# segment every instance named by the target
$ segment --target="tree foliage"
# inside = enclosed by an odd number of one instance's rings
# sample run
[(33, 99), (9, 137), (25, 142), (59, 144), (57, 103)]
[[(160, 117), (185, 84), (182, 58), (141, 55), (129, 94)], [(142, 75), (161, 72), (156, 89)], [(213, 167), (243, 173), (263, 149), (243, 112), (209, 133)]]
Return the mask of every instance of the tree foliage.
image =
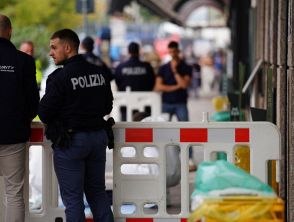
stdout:
[(33, 41), (35, 48), (35, 57), (41, 60), (42, 66), (43, 69), (47, 67), (48, 63), (49, 45), (49, 41), (51, 33), (43, 27), (39, 26), (26, 26), (26, 27), (15, 29), (13, 29), (12, 39), (11, 40), (15, 45), (18, 49), (22, 41), (28, 40)]
[(7, 15), (11, 19), (13, 27), (13, 35), (12, 40), (18, 48), (21, 41), (26, 40), (30, 40), (34, 42), (36, 49), (36, 57), (40, 57), (43, 63), (46, 64), (48, 55), (50, 35), (58, 29), (67, 28), (75, 29), (82, 24), (82, 17), (75, 12), (75, 0), (0, 0), (0, 9), (1, 13)]
[(1, 0), (0, 3), (0, 9), (2, 9), (9, 5), (15, 5), (17, 1), (18, 0)]
[(75, 1), (71, 0), (13, 0), (1, 0), (0, 7), (2, 12), (10, 17), (15, 27), (20, 28), (27, 26), (44, 26), (47, 30), (52, 32), (58, 29), (66, 27), (69, 28), (74, 28), (78, 26), (81, 22), (81, 16), (75, 13)]

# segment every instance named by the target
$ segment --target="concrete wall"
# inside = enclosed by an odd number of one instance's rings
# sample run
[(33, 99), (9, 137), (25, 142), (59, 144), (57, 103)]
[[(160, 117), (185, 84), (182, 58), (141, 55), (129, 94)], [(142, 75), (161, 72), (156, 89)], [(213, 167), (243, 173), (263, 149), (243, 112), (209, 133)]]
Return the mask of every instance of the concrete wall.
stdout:
[[(286, 202), (286, 221), (294, 221), (294, 98), (294, 29), (294, 2), (286, 0), (258, 0), (256, 7), (257, 14), (256, 25), (256, 38), (257, 46), (255, 55), (257, 59), (263, 59), (264, 63), (263, 86), (266, 85), (266, 70), (269, 68), (273, 70), (273, 90), (276, 90), (276, 124), (280, 130), (282, 137), (282, 143), (280, 171), (281, 178), (280, 185), (280, 195)], [(267, 92), (266, 87), (263, 87), (265, 98), (267, 98)], [(255, 104), (261, 108), (266, 107), (266, 104)], [(264, 99), (264, 103), (268, 102)]]

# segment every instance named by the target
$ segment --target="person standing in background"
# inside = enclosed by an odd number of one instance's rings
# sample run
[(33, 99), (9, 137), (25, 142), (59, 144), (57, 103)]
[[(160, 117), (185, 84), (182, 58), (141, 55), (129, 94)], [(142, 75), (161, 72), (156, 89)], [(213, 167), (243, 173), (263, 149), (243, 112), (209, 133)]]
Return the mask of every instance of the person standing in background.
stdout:
[(104, 68), (109, 70), (109, 74), (110, 82), (113, 78), (113, 76), (111, 70), (101, 58), (93, 53), (94, 45), (94, 40), (89, 36), (88, 36), (84, 38), (81, 43), (81, 48), (84, 52), (82, 54), (85, 59), (89, 62), (100, 67)]
[(126, 87), (130, 87), (132, 91), (152, 91), (155, 83), (155, 76), (154, 71), (150, 63), (146, 62), (140, 60), (140, 48), (139, 44), (135, 42), (131, 42), (128, 47), (129, 57), (127, 61), (120, 64), (115, 70), (115, 81), (119, 91), (126, 91)]
[(212, 89), (216, 89), (218, 93), (222, 91), (222, 83), (223, 75), (225, 71), (225, 54), (223, 50), (224, 49), (219, 49), (213, 54), (214, 68), (215, 69), (213, 83), (212, 81), (211, 87)]
[[(29, 199), (30, 209), (35, 210), (37, 210), (41, 208), (42, 200), (42, 175), (40, 170), (39, 170), (42, 165), (42, 149), (31, 148), (30, 150), (29, 148), (29, 167), (30, 171), (29, 176)], [(41, 61), (38, 59), (34, 58), (34, 45), (32, 41), (23, 41), (20, 45), (19, 50), (31, 56), (35, 59), (35, 63), (36, 67), (36, 79), (39, 90), (40, 90), (40, 87), (43, 75), (42, 76), (41, 65)]]
[(180, 58), (180, 52), (178, 43), (172, 40), (168, 45), (168, 51), (171, 57), (171, 61), (163, 65), (159, 68), (155, 86), (155, 90), (162, 92), (162, 112), (169, 114), (169, 119), (171, 120), (173, 115), (176, 115), (178, 121), (189, 121), (188, 116), (187, 100), (188, 96), (187, 89), (190, 86), (192, 74), (192, 67), (186, 64), (186, 62)]
[(192, 63), (193, 70), (192, 81), (192, 88), (194, 97), (198, 98), (199, 96), (199, 91), (201, 87), (201, 67), (198, 62), (199, 59), (196, 59), (195, 57), (195, 61), (196, 62)]
[[(188, 94), (187, 90), (190, 85), (192, 76), (192, 67), (186, 64), (186, 63), (180, 56), (179, 44), (175, 41), (171, 41), (168, 45), (168, 52), (171, 57), (171, 61), (163, 65), (159, 68), (155, 86), (155, 90), (162, 92), (162, 113), (169, 113), (169, 119), (171, 122), (173, 114), (177, 116), (178, 121), (189, 121), (188, 111), (187, 104)], [(189, 150), (189, 171), (195, 171), (196, 167), (192, 160), (193, 152), (191, 147)]]
[(25, 222), (25, 207), (23, 195), (24, 180), (25, 174), (25, 167), (26, 143), (29, 139), (30, 133), (30, 127), (32, 119), (36, 116), (39, 102), (39, 94), (36, 79), (36, 71), (34, 59), (30, 56), (17, 50), (10, 40), (12, 32), (12, 28), (10, 20), (7, 16), (0, 14), (0, 102), (1, 106), (0, 113), (0, 174), (3, 175), (5, 187), (5, 222)]
[(36, 73), (36, 79), (39, 90), (40, 90), (40, 87), (43, 76), (41, 69), (42, 69), (42, 64), (40, 60), (41, 59), (36, 59), (34, 56), (34, 51), (35, 53), (34, 46), (34, 45), (32, 41), (23, 41), (21, 44), (19, 50), (35, 58)]
[[(118, 65), (115, 71), (114, 78), (115, 76), (115, 81), (119, 91), (126, 91), (129, 86), (131, 91), (152, 91), (154, 87), (155, 81), (155, 76), (153, 68), (149, 62), (141, 61), (140, 58), (140, 48), (139, 44), (135, 42), (131, 42), (128, 47), (129, 56), (130, 56), (128, 60)], [(126, 122), (126, 107), (121, 107), (121, 120)], [(151, 111), (150, 107), (146, 107), (145, 110), (150, 116)]]

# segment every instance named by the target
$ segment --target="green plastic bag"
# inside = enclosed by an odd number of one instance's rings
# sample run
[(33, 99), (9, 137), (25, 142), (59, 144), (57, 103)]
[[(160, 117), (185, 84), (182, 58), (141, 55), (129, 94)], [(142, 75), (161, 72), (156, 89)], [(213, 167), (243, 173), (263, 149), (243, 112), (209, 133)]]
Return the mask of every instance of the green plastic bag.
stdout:
[(193, 196), (200, 194), (201, 195), (205, 195), (211, 191), (218, 190), (223, 190), (229, 188), (240, 188), (257, 191), (267, 194), (271, 195), (275, 194), (272, 188), (268, 185), (262, 182), (257, 178), (249, 174), (245, 171), (229, 162), (222, 160), (218, 160), (213, 162), (203, 162), (199, 165), (196, 173), (195, 184), (195, 190), (192, 195)]
[[(212, 120), (210, 121), (222, 122), (223, 120), (223, 122), (227, 121), (231, 121), (231, 115), (229, 111), (219, 111), (221, 112), (217, 112), (213, 113), (210, 119)], [(245, 119), (244, 112), (240, 112), (240, 121), (244, 121)]]

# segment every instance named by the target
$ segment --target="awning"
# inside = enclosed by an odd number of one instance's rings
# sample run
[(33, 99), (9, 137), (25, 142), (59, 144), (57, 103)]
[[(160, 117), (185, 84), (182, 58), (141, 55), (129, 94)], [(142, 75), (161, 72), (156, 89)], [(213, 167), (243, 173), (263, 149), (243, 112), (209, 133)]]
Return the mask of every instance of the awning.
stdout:
[[(198, 7), (205, 6), (205, 5), (214, 7), (224, 11), (225, 6), (228, 4), (230, 0), (137, 0), (137, 2), (147, 8), (155, 14), (176, 24), (182, 26), (186, 26), (186, 20), (193, 11)], [(122, 12), (124, 7), (132, 2), (132, 0), (111, 0), (109, 11), (109, 14), (114, 14), (117, 12)]]

